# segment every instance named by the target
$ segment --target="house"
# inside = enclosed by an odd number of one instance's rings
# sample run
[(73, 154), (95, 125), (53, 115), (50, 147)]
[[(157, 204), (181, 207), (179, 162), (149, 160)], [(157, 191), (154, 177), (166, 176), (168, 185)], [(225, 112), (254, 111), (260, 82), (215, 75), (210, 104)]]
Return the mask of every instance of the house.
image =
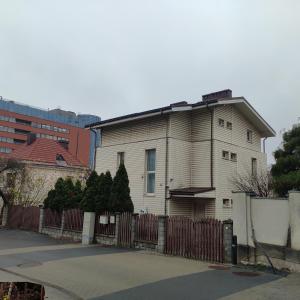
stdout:
[(93, 167), (94, 161), (95, 146), (98, 141), (98, 136), (97, 132), (84, 130), (84, 126), (93, 122), (100, 121), (100, 117), (94, 115), (80, 114), (75, 114), (74, 112), (57, 109), (46, 110), (19, 103), (8, 99), (5, 99), (0, 96), (0, 157), (7, 157), (11, 153), (23, 146), (26, 142), (28, 134), (33, 133), (39, 138), (44, 138), (67, 143), (69, 152), (81, 162), (85, 166)]
[(33, 134), (29, 135), (26, 143), (11, 153), (9, 157), (14, 159), (24, 164), (24, 168), (22, 173), (18, 173), (18, 176), (23, 178), (16, 178), (14, 174), (9, 169), (1, 178), (1, 186), (9, 189), (14, 188), (16, 195), (15, 204), (30, 204), (37, 205), (42, 204), (48, 193), (54, 186), (58, 178), (70, 178), (74, 181), (78, 179), (82, 181), (86, 178), (88, 170), (81, 162), (68, 151), (68, 143), (60, 142), (44, 138), (38, 138)]
[(275, 132), (250, 104), (244, 97), (233, 97), (230, 89), (202, 96), (202, 101), (192, 104), (183, 101), (159, 108), (106, 120), (89, 125), (89, 128), (101, 129), (101, 141), (96, 154), (96, 169), (98, 173), (108, 170), (114, 175), (120, 163), (124, 162), (129, 176), (131, 195), (136, 213), (142, 211), (156, 214), (185, 215), (195, 218), (202, 217), (214, 217), (220, 219), (226, 219), (230, 217), (232, 212), (231, 205), (232, 179), (240, 174), (252, 173), (267, 169), (267, 159), (262, 147), (266, 138), (275, 136)]

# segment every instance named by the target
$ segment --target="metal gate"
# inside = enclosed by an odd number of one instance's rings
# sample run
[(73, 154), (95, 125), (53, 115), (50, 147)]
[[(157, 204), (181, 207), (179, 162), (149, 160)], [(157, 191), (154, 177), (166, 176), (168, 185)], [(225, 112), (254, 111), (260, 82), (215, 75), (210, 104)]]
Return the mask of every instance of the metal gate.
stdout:
[(38, 231), (39, 227), (39, 223), (40, 209), (37, 207), (25, 207), (18, 205), (14, 205), (16, 206), (11, 206), (8, 211), (8, 219), (7, 224), (9, 228), (16, 229), (23, 229), (27, 230)]
[(132, 244), (132, 213), (126, 212), (119, 215), (119, 226), (118, 231), (119, 229), (118, 236), (118, 246), (123, 247), (130, 248)]
[(183, 256), (188, 258), (192, 258), (215, 262), (224, 262), (223, 230), (223, 224), (221, 221), (213, 219), (203, 219), (198, 221), (194, 221), (190, 218), (178, 216), (168, 217), (167, 223), (166, 242), (165, 253), (167, 254)]

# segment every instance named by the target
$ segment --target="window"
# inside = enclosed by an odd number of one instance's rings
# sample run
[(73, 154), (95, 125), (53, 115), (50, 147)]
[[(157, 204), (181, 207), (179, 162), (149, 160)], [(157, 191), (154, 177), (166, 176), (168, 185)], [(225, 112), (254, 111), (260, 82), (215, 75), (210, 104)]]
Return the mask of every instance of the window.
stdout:
[(247, 130), (247, 142), (252, 143), (252, 138), (253, 134), (251, 130)]
[(232, 206), (232, 199), (223, 199), (223, 208), (231, 208)]
[(229, 152), (228, 151), (224, 151), (223, 149), (222, 154), (222, 158), (228, 160), (229, 158)]
[(154, 149), (149, 149), (151, 150), (146, 150), (146, 192), (147, 194), (151, 194), (155, 193), (155, 179), (156, 159), (156, 150)]
[(225, 121), (223, 119), (219, 118), (218, 121), (218, 123), (220, 127), (224, 127)]
[(119, 168), (120, 164), (124, 164), (125, 162), (125, 153), (123, 152), (118, 152), (117, 155), (117, 168), (118, 166)]
[(227, 122), (226, 127), (228, 128), (226, 129), (232, 130), (232, 123), (231, 122)]
[(251, 161), (251, 172), (252, 176), (256, 176), (257, 174), (257, 160), (256, 158), (252, 158)]
[(0, 147), (0, 152), (3, 153), (11, 153), (12, 151), (12, 149), (10, 148), (4, 147)]
[(235, 153), (231, 153), (231, 161), (232, 161), (236, 162), (237, 160), (237, 154)]
[(0, 142), (13, 143), (13, 139), (12, 138), (4, 137), (0, 137)]

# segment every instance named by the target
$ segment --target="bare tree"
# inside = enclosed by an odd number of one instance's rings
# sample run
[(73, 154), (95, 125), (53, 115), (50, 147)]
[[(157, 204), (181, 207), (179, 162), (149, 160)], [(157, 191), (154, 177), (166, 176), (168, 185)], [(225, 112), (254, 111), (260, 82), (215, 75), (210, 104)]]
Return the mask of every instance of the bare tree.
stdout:
[(232, 183), (237, 191), (240, 191), (254, 193), (258, 196), (261, 197), (268, 197), (272, 195), (272, 177), (270, 173), (268, 172), (261, 171), (256, 174), (252, 174), (248, 173), (244, 175), (238, 175), (234, 178), (232, 179)]

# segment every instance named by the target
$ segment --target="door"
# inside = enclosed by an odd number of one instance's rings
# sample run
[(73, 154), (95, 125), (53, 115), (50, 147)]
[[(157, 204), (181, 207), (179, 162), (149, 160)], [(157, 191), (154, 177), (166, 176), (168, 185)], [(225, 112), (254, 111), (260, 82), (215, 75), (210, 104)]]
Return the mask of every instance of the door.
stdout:
[(193, 219), (196, 220), (202, 219), (205, 218), (205, 203), (203, 201), (199, 200), (194, 202), (193, 213)]

